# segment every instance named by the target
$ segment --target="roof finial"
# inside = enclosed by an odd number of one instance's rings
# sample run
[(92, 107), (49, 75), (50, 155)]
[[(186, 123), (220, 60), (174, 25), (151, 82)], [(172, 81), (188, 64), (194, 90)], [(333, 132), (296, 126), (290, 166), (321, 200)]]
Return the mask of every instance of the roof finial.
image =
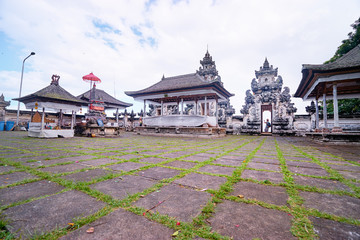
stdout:
[(163, 73), (162, 79), (162, 81), (165, 77)]
[(269, 68), (269, 63), (266, 56), (263, 66), (263, 68)]

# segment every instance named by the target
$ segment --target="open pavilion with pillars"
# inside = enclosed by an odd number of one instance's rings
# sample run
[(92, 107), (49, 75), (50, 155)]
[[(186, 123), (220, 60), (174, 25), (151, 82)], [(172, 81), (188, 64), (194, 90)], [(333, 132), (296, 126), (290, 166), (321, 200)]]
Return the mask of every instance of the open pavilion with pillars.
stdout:
[[(342, 132), (339, 120), (338, 105), (338, 99), (355, 98), (360, 98), (360, 44), (335, 61), (330, 63), (316, 65), (304, 64), (302, 71), (303, 76), (299, 86), (293, 97), (300, 97), (304, 100), (315, 100), (316, 113), (315, 128), (319, 130), (319, 110), (318, 101), (321, 100), (325, 102), (330, 99), (333, 99), (334, 119), (334, 124), (331, 130), (333, 133)], [(323, 129), (325, 132), (328, 128), (327, 109), (326, 104), (323, 104), (323, 122), (324, 126)]]
[[(170, 77), (163, 77), (160, 81), (149, 87), (138, 91), (130, 91), (124, 92), (129, 96), (133, 97), (134, 100), (143, 101), (144, 105), (144, 110), (143, 121), (144, 127), (189, 127), (193, 128), (200, 127), (207, 127), (218, 128), (218, 102), (226, 101), (233, 95), (224, 88), (216, 69), (215, 63), (207, 50), (204, 58), (200, 62), (202, 66), (194, 73)], [(151, 116), (147, 116), (146, 104), (152, 104), (155, 108), (155, 112)], [(192, 104), (190, 111), (185, 112), (185, 104)]]

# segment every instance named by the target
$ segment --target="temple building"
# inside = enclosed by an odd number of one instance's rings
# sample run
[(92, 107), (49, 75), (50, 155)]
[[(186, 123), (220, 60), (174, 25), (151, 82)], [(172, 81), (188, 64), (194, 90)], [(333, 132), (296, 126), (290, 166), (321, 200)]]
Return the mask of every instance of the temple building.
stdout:
[[(155, 133), (192, 134), (217, 135), (225, 133), (225, 129), (219, 126), (219, 105), (224, 102), (223, 106), (229, 106), (229, 98), (234, 95), (225, 89), (216, 68), (215, 62), (207, 50), (204, 58), (200, 61), (201, 67), (194, 73), (170, 77), (163, 76), (161, 80), (153, 85), (141, 90), (124, 92), (129, 96), (133, 97), (136, 101), (142, 101), (144, 105), (142, 121), (144, 125), (136, 130), (141, 133), (150, 132)], [(147, 113), (147, 104), (149, 110)]]
[[(337, 133), (341, 132), (345, 129), (348, 131), (359, 131), (360, 128), (358, 123), (353, 125), (358, 125), (355, 127), (349, 128), (349, 124), (345, 120), (342, 124), (339, 118), (338, 105), (338, 99), (355, 98), (360, 98), (360, 44), (347, 53), (333, 62), (324, 64), (303, 64), (302, 73), (302, 78), (294, 97), (302, 98), (305, 101), (315, 101), (314, 107), (315, 115), (315, 123), (313, 127), (315, 131), (330, 132)], [(333, 100), (334, 117), (331, 123), (328, 120), (327, 108), (326, 104), (323, 104), (323, 120), (321, 125), (320, 122), (318, 100), (325, 102), (331, 99)]]
[[(68, 137), (73, 137), (74, 135), (75, 116), (76, 112), (80, 111), (81, 107), (87, 104), (87, 102), (77, 98), (68, 92), (59, 85), (60, 76), (52, 75), (52, 80), (50, 85), (36, 92), (22, 97), (13, 99), (24, 103), (27, 109), (41, 110), (41, 115), (38, 111), (31, 115), (31, 122), (29, 123), (28, 136), (33, 137), (45, 138)], [(59, 112), (59, 116), (58, 123), (45, 117), (45, 109), (48, 110)], [(64, 125), (63, 116), (64, 111), (68, 111), (72, 113), (70, 126)]]
[(262, 67), (260, 67), (259, 71), (255, 71), (256, 78), (253, 79), (251, 83), (251, 90), (246, 90), (245, 104), (241, 110), (243, 117), (243, 123), (239, 132), (247, 133), (264, 134), (269, 134), (273, 133), (280, 134), (290, 134), (294, 133), (294, 126), (293, 122), (294, 118), (294, 114), (297, 110), (291, 102), (290, 89), (287, 87), (282, 88), (283, 84), (283, 79), (278, 73), (278, 69), (270, 65), (266, 57)]

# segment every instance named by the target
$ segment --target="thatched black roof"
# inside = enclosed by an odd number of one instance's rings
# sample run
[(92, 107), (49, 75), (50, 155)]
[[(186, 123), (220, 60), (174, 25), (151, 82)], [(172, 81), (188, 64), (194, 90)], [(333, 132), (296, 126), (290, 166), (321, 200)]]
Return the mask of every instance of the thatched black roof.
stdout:
[(51, 84), (48, 86), (34, 93), (18, 98), (13, 99), (24, 103), (35, 102), (51, 102), (69, 104), (78, 106), (82, 106), (87, 105), (87, 102), (77, 98), (68, 92), (59, 85), (59, 79), (60, 77), (53, 75)]
[(126, 91), (125, 94), (133, 97), (152, 94), (168, 92), (170, 91), (187, 90), (195, 89), (212, 87), (218, 90), (228, 98), (234, 95), (230, 93), (223, 87), (220, 79), (216, 79), (212, 81), (208, 81), (195, 72), (191, 74), (182, 75), (171, 77), (166, 77), (168, 78), (163, 77), (159, 82), (149, 87), (142, 90), (136, 91)]
[[(95, 97), (92, 96), (91, 99), (92, 100), (103, 102), (105, 108), (124, 108), (132, 106), (134, 104), (124, 102), (117, 99), (113, 97), (104, 91), (96, 88), (95, 91)], [(89, 100), (91, 90), (92, 91), (94, 91), (94, 89), (90, 90), (88, 90), (88, 91), (78, 96), (77, 98), (88, 102)]]

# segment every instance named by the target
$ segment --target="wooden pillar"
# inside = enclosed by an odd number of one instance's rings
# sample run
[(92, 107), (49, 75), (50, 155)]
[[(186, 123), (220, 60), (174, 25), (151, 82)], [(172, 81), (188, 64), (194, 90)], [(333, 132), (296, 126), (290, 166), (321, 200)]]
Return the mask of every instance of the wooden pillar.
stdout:
[(315, 115), (316, 113), (315, 120), (315, 128), (318, 129), (319, 129), (319, 111), (318, 102), (318, 98), (316, 95), (315, 104), (316, 111)]
[(58, 125), (61, 130), (62, 122), (63, 114), (62, 113), (62, 109), (60, 109), (59, 117), (58, 121)]
[(41, 130), (45, 129), (44, 128), (45, 113), (45, 108), (43, 107), (42, 115), (41, 124)]
[(333, 84), (333, 101), (334, 117), (334, 127), (339, 127), (339, 120), (338, 107), (337, 90), (337, 85), (335, 84)]
[(30, 122), (34, 121), (33, 120), (33, 114), (34, 116), (33, 112), (33, 108), (31, 108), (31, 115)]
[(326, 97), (326, 93), (324, 93), (323, 96), (323, 116), (324, 128), (328, 128), (327, 121), (327, 112)]

